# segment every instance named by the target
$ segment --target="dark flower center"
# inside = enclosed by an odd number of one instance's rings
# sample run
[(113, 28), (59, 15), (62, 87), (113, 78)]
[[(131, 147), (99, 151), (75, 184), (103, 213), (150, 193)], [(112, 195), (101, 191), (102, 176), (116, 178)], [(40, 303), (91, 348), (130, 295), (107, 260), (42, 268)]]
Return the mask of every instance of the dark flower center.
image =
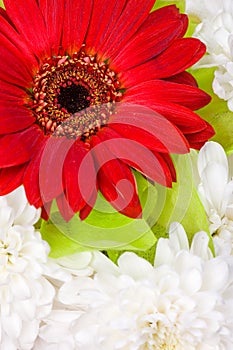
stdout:
[[(58, 56), (47, 59), (42, 65), (34, 78), (32, 90), (29, 94), (30, 96), (28, 106), (33, 112), (37, 123), (43, 131), (45, 135), (49, 135), (53, 133), (58, 136), (65, 136), (69, 138), (73, 138), (80, 137), (87, 138), (108, 122), (108, 113), (112, 114), (113, 104), (121, 100), (122, 96), (120, 83), (115, 72), (109, 68), (107, 63), (98, 61), (96, 56), (88, 55), (83, 50), (70, 56)], [(105, 105), (104, 112), (99, 110), (101, 105)]]
[(80, 84), (77, 85), (73, 83), (70, 86), (66, 87), (62, 87), (60, 88), (60, 92), (57, 97), (58, 103), (61, 107), (61, 108), (65, 108), (69, 113), (73, 114), (80, 111), (85, 108), (89, 107), (91, 102), (90, 99), (89, 91), (85, 87)]

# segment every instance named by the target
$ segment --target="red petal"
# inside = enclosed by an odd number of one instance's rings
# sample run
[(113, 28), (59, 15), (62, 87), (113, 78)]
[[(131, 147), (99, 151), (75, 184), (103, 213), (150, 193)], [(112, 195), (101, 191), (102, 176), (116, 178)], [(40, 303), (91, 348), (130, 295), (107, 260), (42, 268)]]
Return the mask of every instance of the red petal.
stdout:
[(37, 66), (38, 64), (35, 57), (32, 50), (31, 52), (28, 46), (22, 39), (11, 21), (6, 13), (6, 11), (1, 8), (0, 19), (0, 33), (19, 50), (20, 53), (23, 53), (23, 56), (26, 64), (26, 62), (30, 67), (33, 66)]
[(39, 0), (39, 6), (41, 10), (45, 22), (51, 50), (51, 55), (54, 55), (53, 54), (57, 55), (61, 44), (62, 33), (64, 22), (65, 4), (65, 0)]
[[(136, 0), (118, 0), (126, 4), (120, 16), (117, 20), (110, 16), (115, 13), (108, 15), (108, 20), (110, 24), (109, 29), (108, 36), (101, 46), (99, 48), (100, 52), (103, 52), (106, 58), (112, 57), (121, 50), (128, 41), (137, 30), (147, 17), (154, 4), (154, 0), (144, 0), (143, 6)], [(105, 4), (105, 1), (101, 3), (103, 7)]]
[(65, 9), (64, 22), (62, 43), (63, 47), (71, 51), (78, 51), (81, 47), (84, 42), (85, 37), (89, 23), (92, 9), (92, 0), (85, 1), (75, 0), (65, 0)]
[(147, 101), (148, 107), (154, 103), (154, 102), (159, 103), (174, 103), (182, 105), (191, 109), (191, 110), (195, 110), (203, 107), (210, 102), (211, 98), (208, 94), (201, 90), (195, 87), (186, 85), (177, 84), (172, 82), (160, 80), (152, 80), (150, 81), (146, 81), (136, 85), (127, 90), (127, 93), (124, 97), (125, 102), (131, 102), (138, 103)]
[[(113, 64), (117, 67), (118, 71), (124, 71), (141, 64), (151, 59), (159, 54), (164, 50), (178, 37), (181, 32), (183, 28), (183, 23), (178, 19), (173, 20), (167, 19), (162, 19), (161, 22), (157, 21), (156, 26), (156, 31), (153, 21), (150, 26), (147, 26), (144, 30), (144, 24), (142, 27), (136, 34), (118, 54), (113, 60)], [(173, 56), (171, 56), (169, 61), (173, 61)], [(149, 65), (149, 69), (154, 64)]]
[(118, 0), (107, 1), (101, 0), (94, 0), (93, 5), (92, 13), (87, 35), (85, 40), (86, 44), (86, 47), (95, 53), (100, 52), (100, 48), (103, 44), (105, 40), (107, 40), (112, 31), (114, 26), (118, 23), (119, 18), (124, 8), (126, 1)]
[(92, 195), (88, 201), (88, 205), (87, 203), (81, 210), (79, 214), (80, 219), (82, 220), (86, 219), (88, 215), (89, 215), (95, 204), (97, 198), (98, 190), (97, 192), (97, 187), (95, 186), (94, 190), (92, 194)]
[(74, 212), (71, 208), (64, 194), (61, 194), (56, 200), (59, 210), (62, 216), (67, 222), (73, 217), (75, 213)]
[(46, 203), (42, 206), (41, 211), (41, 216), (43, 219), (47, 221), (49, 219), (50, 213), (52, 202), (48, 202), (50, 203)]
[(72, 146), (69, 151), (67, 155), (65, 160), (63, 169), (64, 181), (64, 185), (67, 199), (73, 211), (76, 212), (80, 211), (89, 200), (93, 192), (93, 187), (95, 187), (96, 179), (96, 172), (91, 154), (90, 157), (82, 141), (76, 141)]
[(133, 218), (137, 218), (141, 216), (142, 209), (139, 200), (137, 193), (135, 179), (127, 165), (115, 158), (115, 157), (105, 146), (96, 135), (92, 139), (92, 144), (94, 148), (92, 150), (99, 167), (98, 176), (98, 180), (99, 188), (103, 195), (111, 204), (115, 209), (125, 215)]
[(14, 104), (9, 104), (8, 106), (5, 104), (0, 105), (0, 134), (4, 134), (16, 132), (24, 129), (27, 128), (35, 122), (35, 118), (32, 115), (30, 111), (26, 107), (18, 105), (18, 107), (16, 103)]
[(109, 122), (110, 125), (113, 125), (114, 123), (134, 126), (148, 132), (158, 138), (161, 143), (167, 148), (168, 152), (175, 153), (187, 153), (189, 149), (187, 142), (182, 133), (171, 123), (163, 116), (144, 106), (137, 105), (131, 104), (123, 104), (118, 107), (116, 113), (112, 117)]
[(138, 170), (147, 177), (154, 181), (166, 186), (171, 186), (172, 181), (171, 176), (166, 164), (164, 165), (160, 160), (161, 156), (155, 157), (156, 152), (152, 152), (144, 146), (133, 140), (129, 140), (126, 138), (119, 138), (119, 135), (109, 128), (105, 128), (102, 132), (98, 133), (98, 137), (104, 142), (104, 146), (108, 148), (113, 155), (117, 158), (122, 160), (122, 161)]
[(205, 54), (206, 48), (204, 44), (200, 40), (193, 38), (182, 38), (175, 41), (164, 51), (152, 61), (147, 63), (148, 64), (143, 67), (146, 71), (150, 71), (151, 79), (164, 78), (172, 76), (184, 71), (195, 63)]
[(31, 126), (31, 127), (25, 130), (18, 133), (9, 134), (4, 136), (0, 136), (0, 167), (4, 168), (19, 165), (26, 162), (30, 160), (42, 139), (42, 135), (39, 129), (35, 126)]
[(213, 136), (214, 136), (215, 132), (212, 126), (206, 122), (206, 128), (200, 132), (199, 133), (195, 133), (186, 135), (186, 137), (189, 142), (191, 147), (196, 148), (195, 145), (195, 144), (200, 143), (204, 143)]
[(175, 83), (184, 84), (196, 87), (198, 87), (197, 81), (195, 79), (191, 74), (185, 71), (184, 72), (178, 73), (178, 74), (168, 78), (165, 78), (165, 80), (170, 81)]
[(15, 85), (25, 87), (29, 87), (32, 80), (32, 72), (29, 72), (27, 66), (25, 62), (22, 54), (9, 40), (5, 38), (5, 36), (0, 33), (0, 39), (1, 43), (0, 50), (1, 63), (0, 68), (0, 79), (9, 83), (13, 83)]
[(46, 142), (46, 140), (44, 140), (44, 141), (41, 145), (41, 147), (37, 154), (35, 155), (28, 165), (24, 175), (24, 181), (23, 179), (26, 195), (30, 204), (33, 205), (38, 208), (38, 207), (42, 207), (44, 203), (43, 203), (41, 198), (39, 182), (40, 164)]
[(14, 24), (21, 36), (27, 43), (27, 44), (31, 49), (38, 57), (43, 57), (49, 50), (49, 41), (47, 35), (44, 19), (40, 10), (38, 4), (36, 0), (25, 0), (19, 5), (17, 1), (13, 0), (4, 0), (4, 4), (8, 15)]
[(23, 182), (23, 178), (26, 166), (28, 165), (24, 164), (23, 164), (18, 166), (7, 168), (1, 169), (0, 172), (0, 196), (6, 195), (7, 194), (11, 192), (20, 186)]
[(59, 196), (63, 191), (63, 168), (66, 156), (71, 147), (75, 140), (69, 140), (65, 137), (58, 138), (51, 136), (48, 140), (44, 149), (43, 154), (41, 158), (39, 178), (40, 191), (43, 202), (48, 202)]
[(148, 101), (146, 97), (145, 100), (141, 100), (138, 104), (147, 105), (156, 112), (162, 115), (166, 118), (172, 123), (176, 125), (184, 134), (194, 133), (202, 130), (206, 128), (206, 121), (200, 118), (201, 117), (189, 109), (180, 105), (177, 105), (173, 103), (164, 103), (154, 102)]
[(143, 145), (149, 149), (154, 150), (161, 152), (168, 152), (168, 150), (166, 146), (156, 137), (151, 133), (136, 126), (128, 124), (124, 124), (110, 123), (109, 125), (110, 127), (118, 133), (118, 137), (121, 137), (136, 141)]

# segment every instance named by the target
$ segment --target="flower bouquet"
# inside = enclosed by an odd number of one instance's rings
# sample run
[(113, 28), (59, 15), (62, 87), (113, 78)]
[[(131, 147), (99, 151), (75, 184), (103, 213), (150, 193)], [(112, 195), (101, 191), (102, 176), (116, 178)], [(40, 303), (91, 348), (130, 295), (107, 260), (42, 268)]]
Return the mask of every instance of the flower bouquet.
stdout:
[(7, 350), (153, 350), (232, 350), (233, 341), (233, 179), (233, 42), (233, 4), (231, 0), (196, 1), (114, 0), (2, 0), (0, 10), (0, 240), (0, 350)]

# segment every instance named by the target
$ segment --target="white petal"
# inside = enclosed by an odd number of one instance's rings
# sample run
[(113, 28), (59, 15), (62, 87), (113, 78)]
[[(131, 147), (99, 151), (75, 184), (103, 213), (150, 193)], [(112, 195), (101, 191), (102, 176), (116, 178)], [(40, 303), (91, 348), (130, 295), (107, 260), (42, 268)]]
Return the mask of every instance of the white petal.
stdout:
[(225, 169), (225, 170), (228, 175), (228, 161), (224, 150), (221, 145), (216, 142), (212, 141), (208, 142), (206, 142), (204, 146), (201, 149), (199, 153), (198, 160), (198, 171), (201, 178), (204, 170), (210, 163), (215, 162), (222, 165)]
[(145, 277), (145, 275), (149, 274), (153, 269), (152, 265), (146, 260), (142, 258), (133, 253), (127, 252), (121, 255), (118, 260), (118, 265), (120, 269), (121, 273), (130, 275), (132, 277), (137, 280)]
[(175, 223), (171, 223), (169, 230), (170, 242), (172, 249), (176, 252), (183, 249), (185, 250), (189, 250), (189, 244), (187, 236), (185, 231), (182, 225), (177, 222), (173, 222)]

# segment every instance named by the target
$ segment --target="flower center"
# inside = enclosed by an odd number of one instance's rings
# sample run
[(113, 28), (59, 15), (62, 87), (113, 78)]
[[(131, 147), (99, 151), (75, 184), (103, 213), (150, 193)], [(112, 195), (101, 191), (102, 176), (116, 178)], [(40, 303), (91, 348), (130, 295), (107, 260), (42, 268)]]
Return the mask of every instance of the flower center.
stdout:
[[(28, 104), (28, 107), (33, 111), (37, 123), (43, 131), (45, 135), (54, 134), (58, 136), (66, 136), (71, 139), (82, 136), (85, 129), (85, 138), (96, 132), (99, 128), (106, 124), (108, 120), (108, 114), (112, 114), (113, 103), (120, 101), (122, 96), (120, 89), (120, 83), (116, 73), (110, 69), (106, 62), (99, 62), (96, 56), (88, 55), (83, 50), (70, 56), (58, 56), (46, 59), (34, 78), (33, 85)], [(104, 116), (101, 116), (102, 112), (99, 107), (104, 104), (106, 106)]]

